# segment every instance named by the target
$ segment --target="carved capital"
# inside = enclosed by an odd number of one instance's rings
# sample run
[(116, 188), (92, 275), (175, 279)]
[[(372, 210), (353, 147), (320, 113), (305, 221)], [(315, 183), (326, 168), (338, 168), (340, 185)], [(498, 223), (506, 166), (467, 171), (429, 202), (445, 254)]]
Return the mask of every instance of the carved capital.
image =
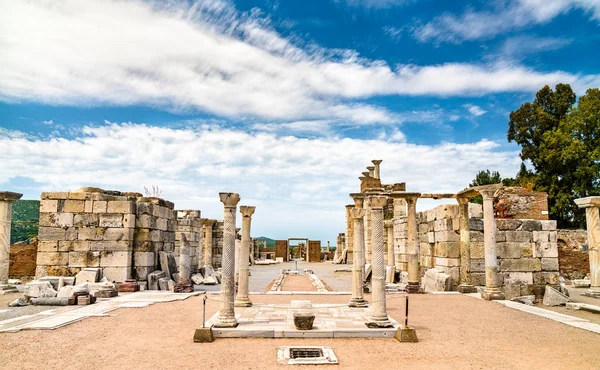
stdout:
[(254, 214), (256, 206), (240, 206), (240, 213), (241, 213), (243, 217), (250, 217)]
[(226, 192), (223, 192), (219, 193), (220, 200), (224, 205), (225, 207), (232, 208), (236, 207), (239, 201), (240, 201), (240, 197), (238, 193)]

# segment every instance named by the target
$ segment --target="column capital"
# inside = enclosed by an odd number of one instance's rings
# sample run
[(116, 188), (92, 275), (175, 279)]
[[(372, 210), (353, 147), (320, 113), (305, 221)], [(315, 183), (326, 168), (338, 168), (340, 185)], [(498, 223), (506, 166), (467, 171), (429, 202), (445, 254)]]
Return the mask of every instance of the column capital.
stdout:
[(203, 222), (203, 226), (207, 228), (212, 228), (213, 226), (216, 222), (216, 220), (210, 219), (205, 219)]
[(384, 227), (386, 228), (393, 227), (393, 220), (384, 220)]
[(383, 160), (372, 160), (371, 162), (376, 166), (380, 164), (380, 162), (381, 164)]
[(355, 208), (350, 211), (351, 216), (355, 219), (362, 219), (366, 213), (366, 210), (361, 208)]
[(256, 206), (240, 206), (240, 213), (241, 213), (243, 217), (249, 217), (249, 218), (254, 214)]
[(581, 208), (600, 207), (600, 196), (590, 196), (590, 197), (575, 199), (574, 201), (579, 208)]
[(344, 207), (348, 210), (352, 210), (351, 209), (355, 208), (355, 205), (349, 204)]
[(224, 205), (227, 208), (235, 208), (240, 200), (240, 197), (238, 193), (228, 192), (220, 192), (219, 194), (220, 200)]
[(362, 175), (365, 177), (369, 177), (371, 176), (370, 172), (366, 171), (361, 173), (363, 174)]
[(23, 195), (24, 194), (14, 192), (6, 191), (0, 191), (0, 201), (15, 201), (21, 199), (21, 198)]
[(496, 193), (496, 189), (487, 189), (485, 190), (480, 190), (479, 192), (483, 198), (484, 199), (491, 199), (493, 200)]
[(363, 208), (365, 196), (361, 193), (351, 193), (350, 196), (354, 201), (355, 203), (355, 208)]
[(387, 200), (387, 196), (379, 195), (370, 195), (368, 198), (371, 208), (375, 209), (382, 208), (386, 205)]
[(465, 197), (458, 197), (456, 198), (459, 205), (464, 205), (469, 203), (469, 199), (471, 198)]

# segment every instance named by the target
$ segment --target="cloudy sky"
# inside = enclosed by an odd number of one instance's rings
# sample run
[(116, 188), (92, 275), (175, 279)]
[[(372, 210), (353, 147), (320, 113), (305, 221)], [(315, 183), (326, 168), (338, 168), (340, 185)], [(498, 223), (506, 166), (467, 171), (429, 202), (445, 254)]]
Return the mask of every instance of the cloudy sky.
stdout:
[[(26, 199), (39, 199), (40, 192), (74, 190), (85, 185), (136, 192), (156, 184), (179, 209), (201, 209), (204, 217), (223, 218), (218, 191), (240, 192), (242, 205), (257, 205), (252, 234), (276, 238), (299, 237), (335, 241), (336, 234), (344, 231), (344, 205), (351, 202), (347, 194), (358, 190), (358, 177), (372, 159), (383, 159), (381, 174), (385, 183), (406, 182), (408, 190), (453, 192), (466, 187), (480, 169), (498, 170), (504, 176), (514, 176), (519, 167), (518, 147), (506, 141), (508, 115), (546, 84), (570, 83), (578, 94), (600, 85), (600, 0), (505, 0), (483, 1), (386, 0), (225, 1), (2, 1), (0, 6), (0, 189), (24, 193)], [(435, 204), (421, 201), (421, 210)]]

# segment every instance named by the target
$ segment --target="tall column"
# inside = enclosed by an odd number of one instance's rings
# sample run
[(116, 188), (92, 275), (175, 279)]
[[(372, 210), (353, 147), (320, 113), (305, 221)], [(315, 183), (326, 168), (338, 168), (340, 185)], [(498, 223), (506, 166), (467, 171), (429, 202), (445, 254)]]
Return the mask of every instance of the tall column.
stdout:
[(240, 259), (238, 293), (235, 302), (235, 307), (248, 307), (253, 305), (248, 296), (249, 276), (249, 258), (250, 240), (251, 218), (255, 210), (255, 206), (240, 206), (240, 212), (242, 215), (242, 235), (240, 252)]
[(367, 169), (369, 171), (369, 175), (370, 177), (374, 177), (375, 175), (375, 166), (368, 166)]
[[(406, 200), (402, 198), (393, 198), (394, 212), (394, 216), (393, 220), (395, 225), (393, 230), (394, 236), (394, 244), (395, 250), (394, 249), (395, 265), (396, 271), (406, 271), (407, 269), (405, 265), (404, 257), (406, 252), (406, 223), (400, 223), (400, 220), (406, 218), (407, 210)], [(395, 242), (396, 238), (398, 238), (398, 243)]]
[(457, 288), (458, 291), (462, 293), (475, 293), (477, 290), (473, 285), (469, 284), (470, 270), (470, 241), (469, 218), (468, 206), (469, 202), (469, 198), (463, 197), (459, 197), (457, 200), (459, 204), (459, 219), (460, 241), (460, 273), (459, 278), (460, 284)]
[(500, 283), (498, 273), (497, 251), (496, 240), (496, 224), (494, 216), (493, 204), (495, 189), (491, 190), (481, 190), (480, 193), (483, 198), (484, 235), (484, 251), (485, 263), (486, 285), (484, 292), (482, 294), (482, 298), (489, 300), (504, 300), (504, 295), (500, 288)]
[(408, 239), (407, 243), (408, 265), (408, 284), (405, 290), (409, 293), (417, 293), (420, 288), (419, 282), (420, 272), (420, 250), (418, 238), (418, 231), (416, 205), (419, 196), (410, 196), (406, 198), (408, 207), (407, 224), (407, 229)]
[(185, 235), (185, 233), (181, 233), (182, 241), (180, 248), (180, 254), (179, 258), (180, 260), (179, 267), (178, 280), (174, 288), (174, 292), (179, 293), (191, 293), (194, 289), (192, 283), (190, 282), (191, 268), (191, 247), (190, 243)]
[(383, 160), (372, 160), (372, 162), (374, 165), (373, 177), (377, 179), (380, 179), (380, 165), (382, 161)]
[(591, 285), (591, 289), (595, 291), (600, 291), (600, 196), (593, 196), (591, 197), (576, 199), (575, 202), (580, 208), (585, 208), (586, 212), (587, 238), (589, 254)]
[(12, 216), (12, 202), (19, 200), (23, 194), (5, 191), (1, 191), (0, 194), (0, 294), (16, 292), (15, 288), (8, 285), (9, 271), (10, 249), (11, 226)]
[(393, 220), (385, 220), (384, 225), (386, 232), (387, 254), (387, 265), (391, 266), (395, 266), (395, 260), (394, 241), (394, 237)]
[(352, 296), (348, 306), (353, 307), (366, 307), (367, 303), (364, 298), (364, 289), (363, 285), (364, 281), (365, 266), (364, 255), (364, 225), (363, 218), (365, 214), (365, 210), (358, 206), (358, 202), (362, 203), (362, 198), (359, 202), (357, 198), (357, 207), (351, 210), (351, 214), (353, 218), (354, 226), (354, 247), (352, 275)]
[(387, 200), (387, 196), (369, 196), (372, 209), (371, 215), (372, 217), (372, 246), (373, 250), (372, 257), (372, 276), (371, 280), (372, 290), (372, 301), (371, 305), (372, 313), (370, 320), (366, 325), (372, 328), (389, 327), (391, 325), (386, 312), (385, 276), (384, 253), (384, 238), (383, 209)]
[(235, 250), (236, 228), (236, 211), (240, 196), (236, 193), (228, 193), (224, 192), (219, 194), (220, 200), (224, 205), (223, 249), (222, 256), (222, 278), (220, 299), (221, 299), (217, 327), (236, 327), (237, 323), (234, 310), (235, 282)]
[(208, 220), (203, 224), (204, 232), (204, 242), (203, 248), (204, 252), (203, 265), (206, 266), (212, 266), (212, 248), (213, 244), (212, 231), (213, 225), (215, 224), (215, 220)]
[[(352, 216), (351, 211), (356, 206), (352, 205), (346, 205), (346, 220), (345, 241), (346, 259), (353, 261), (353, 249), (354, 221)], [(346, 261), (343, 262), (346, 263)]]
[(370, 201), (367, 197), (364, 201), (365, 216), (363, 217), (364, 222), (364, 226), (365, 242), (364, 246), (365, 254), (365, 264), (372, 264), (371, 257), (371, 242), (372, 238), (371, 235), (372, 231), (371, 224), (371, 210)]

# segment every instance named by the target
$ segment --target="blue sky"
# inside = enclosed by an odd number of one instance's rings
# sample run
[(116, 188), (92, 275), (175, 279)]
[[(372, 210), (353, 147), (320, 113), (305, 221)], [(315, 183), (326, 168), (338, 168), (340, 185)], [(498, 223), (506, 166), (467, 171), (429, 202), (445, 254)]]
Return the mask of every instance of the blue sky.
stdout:
[[(406, 182), (410, 191), (456, 191), (465, 187), (480, 169), (499, 170), (503, 176), (514, 176), (519, 166), (518, 147), (506, 141), (508, 115), (546, 84), (569, 83), (579, 95), (600, 84), (600, 0), (508, 0), (488, 1), (376, 0), (238, 1), (208, 0), (196, 2), (84, 1), (4, 2), (0, 4), (0, 173), (0, 188), (24, 193), (27, 199), (37, 199), (41, 191), (74, 190), (85, 185), (139, 192), (146, 186), (157, 185), (178, 208), (201, 208), (204, 217), (222, 218), (218, 191), (238, 191), (243, 198), (240, 204), (257, 205), (252, 234), (281, 238), (300, 236), (332, 241), (344, 227), (344, 205), (350, 201), (346, 194), (358, 190), (358, 177), (372, 159), (383, 159), (382, 174), (385, 183)], [(420, 210), (435, 205), (421, 201)]]

